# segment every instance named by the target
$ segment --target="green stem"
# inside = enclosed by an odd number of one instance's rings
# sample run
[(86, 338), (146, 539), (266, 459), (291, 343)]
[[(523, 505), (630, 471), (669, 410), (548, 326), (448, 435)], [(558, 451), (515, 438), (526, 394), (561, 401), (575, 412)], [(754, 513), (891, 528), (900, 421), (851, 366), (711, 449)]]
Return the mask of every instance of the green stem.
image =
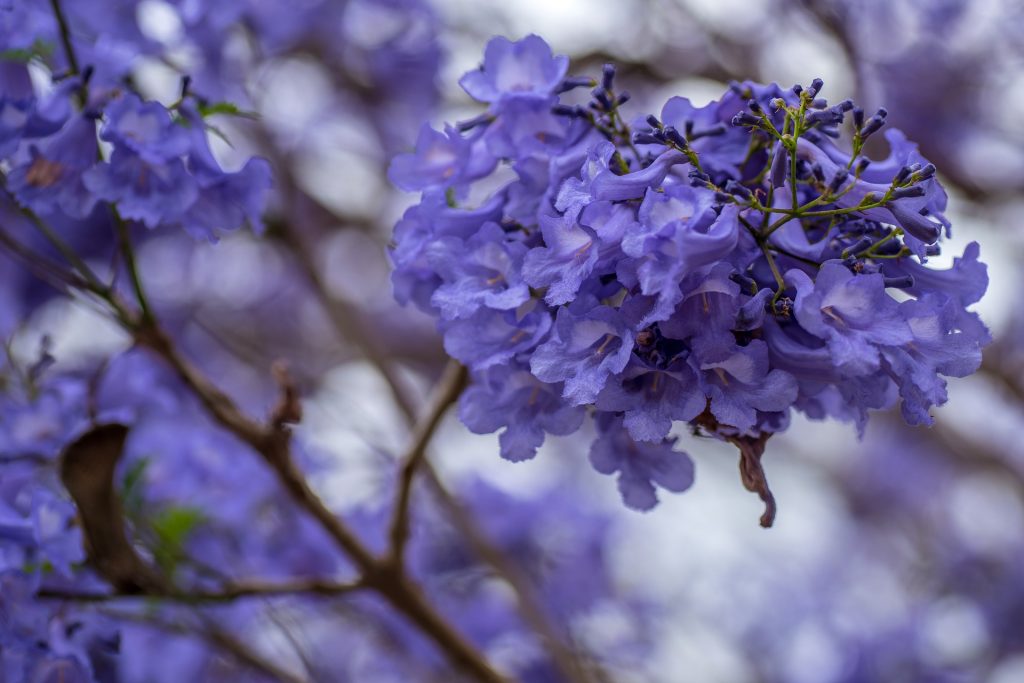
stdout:
[(148, 324), (154, 322), (154, 317), (142, 283), (133, 248), (131, 244), (129, 226), (121, 217), (115, 205), (112, 208), (120, 249), (125, 261), (125, 265), (129, 275), (135, 295), (139, 305), (141, 314), (141, 321)]
[(79, 65), (73, 47), (67, 21), (60, 4), (60, 0), (51, 0), (51, 5), (55, 19), (57, 23), (61, 40), (70, 69), (71, 74), (76, 75), (80, 73)]

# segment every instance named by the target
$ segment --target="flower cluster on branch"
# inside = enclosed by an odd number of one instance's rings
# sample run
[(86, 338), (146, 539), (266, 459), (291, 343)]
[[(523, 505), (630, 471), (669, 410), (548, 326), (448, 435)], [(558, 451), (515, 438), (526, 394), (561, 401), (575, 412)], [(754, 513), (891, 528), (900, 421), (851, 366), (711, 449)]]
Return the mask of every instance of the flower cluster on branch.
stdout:
[[(570, 62), (535, 35), (514, 43), (499, 37), (489, 43), (481, 67), (460, 81), (468, 95), (488, 105), (484, 115), (437, 131), (424, 126), (414, 151), (396, 157), (389, 172), (396, 185), (423, 195), (396, 225), (393, 251), (395, 295), (436, 317), (448, 353), (471, 369), (472, 385), (461, 402), (460, 418), (474, 432), (501, 431), (501, 456), (516, 461), (532, 458), (547, 435), (575, 433), (589, 411), (598, 430), (590, 459), (599, 472), (616, 474), (625, 504), (644, 511), (656, 505), (656, 487), (682, 492), (694, 479), (689, 457), (673, 449), (672, 425), (679, 422), (739, 446), (745, 485), (761, 494), (769, 508), (761, 523), (771, 524), (773, 502), (759, 462), (767, 437), (786, 429), (792, 412), (853, 422), (862, 431), (870, 411), (899, 404), (911, 424), (930, 424), (929, 409), (946, 401), (945, 376), (964, 376), (976, 370), (989, 332), (969, 308), (986, 291), (987, 275), (975, 242), (946, 270), (930, 266), (951, 226), (944, 214), (947, 198), (932, 166), (898, 130), (888, 131), (889, 156), (877, 161), (862, 155), (864, 143), (885, 125), (886, 110), (867, 116), (848, 99), (831, 106), (819, 95), (824, 83), (816, 78), (808, 88), (735, 82), (721, 98), (699, 108), (684, 97), (671, 97), (659, 114), (628, 121), (622, 109), (630, 96), (616, 87), (614, 67), (607, 64), (600, 79), (567, 76)], [(580, 87), (591, 87), (590, 99), (576, 96)], [(853, 138), (841, 139), (849, 119)]]

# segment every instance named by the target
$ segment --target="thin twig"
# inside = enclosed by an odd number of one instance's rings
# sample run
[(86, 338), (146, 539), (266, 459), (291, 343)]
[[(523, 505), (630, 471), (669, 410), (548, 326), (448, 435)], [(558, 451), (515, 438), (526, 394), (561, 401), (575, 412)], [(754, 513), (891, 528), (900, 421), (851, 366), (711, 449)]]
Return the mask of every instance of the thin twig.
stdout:
[[(484, 683), (504, 683), (504, 679), (472, 644), (461, 636), (433, 607), (418, 588), (388, 560), (379, 560), (361, 541), (323, 502), (294, 463), (291, 450), (291, 431), (287, 422), (275, 418), (268, 427), (246, 416), (231, 399), (183, 356), (154, 319), (144, 320), (141, 315), (132, 312), (108, 289), (99, 283), (86, 282), (86, 287), (106, 300), (118, 320), (134, 337), (136, 344), (151, 350), (164, 359), (196, 396), (215, 422), (252, 448), (274, 472), (290, 496), (315, 519), (357, 567), (367, 588), (375, 591), (409, 620), (441, 649), (456, 667)], [(146, 298), (140, 282), (136, 292), (142, 306)], [(71, 249), (57, 236), (55, 246)], [(49, 228), (40, 219), (37, 224), (42, 230)]]
[(580, 682), (588, 680), (578, 656), (567, 646), (539, 602), (528, 575), (497, 547), (493, 545), (481, 528), (474, 522), (465, 509), (446, 488), (429, 461), (422, 463), (424, 477), (432, 491), (460, 535), (469, 545), (477, 556), (508, 583), (516, 597), (517, 608), (528, 626), (540, 636), (556, 667), (568, 682)]
[(61, 40), (69, 66), (71, 75), (76, 75), (80, 73), (79, 64), (72, 43), (68, 24), (65, 17), (59, 0), (51, 0), (51, 5), (55, 19), (57, 23)]
[(456, 361), (451, 359), (438, 383), (427, 410), (413, 431), (411, 442), (402, 459), (402, 465), (397, 486), (396, 497), (389, 532), (391, 560), (400, 571), (402, 567), (404, 551), (409, 535), (411, 491), (417, 470), (425, 458), (426, 449), (442, 418), (449, 408), (458, 398), (466, 383), (468, 376), (466, 368)]
[(132, 249), (129, 227), (115, 207), (112, 207), (113, 219), (115, 225), (120, 251), (123, 256), (125, 265), (140, 308), (142, 321), (147, 323), (154, 319), (148, 300), (145, 295), (133, 248)]
[(36, 594), (38, 598), (82, 602), (107, 602), (135, 598), (142, 598), (147, 600), (158, 599), (186, 603), (214, 603), (229, 602), (243, 598), (260, 596), (267, 597), (301, 594), (313, 594), (325, 596), (336, 596), (360, 590), (367, 587), (360, 581), (342, 583), (319, 580), (297, 580), (288, 582), (274, 583), (252, 582), (239, 582), (214, 590), (133, 593), (107, 592), (81, 592), (50, 588), (42, 588)]
[(244, 415), (227, 395), (223, 393), (181, 355), (167, 337), (155, 326), (135, 329), (137, 342), (152, 349), (167, 361), (220, 425), (251, 446), (275, 472), (279, 480), (294, 500), (316, 519), (342, 550), (350, 557), (362, 574), (367, 587), (377, 592), (439, 646), (454, 664), (483, 682), (499, 683), (504, 680), (475, 648), (458, 633), (434, 609), (416, 587), (388, 561), (378, 561), (353, 532), (329, 509), (312, 489), (293, 461), (290, 444), (290, 431), (287, 426), (277, 429), (268, 429)]
[(203, 637), (242, 664), (284, 683), (307, 683), (306, 679), (280, 666), (270, 659), (248, 647), (243, 641), (239, 640), (209, 619), (201, 618), (203, 624), (198, 626), (191, 624), (177, 623), (158, 618), (152, 613), (140, 614), (118, 610), (103, 609), (102, 613), (114, 619), (137, 622), (179, 635)]

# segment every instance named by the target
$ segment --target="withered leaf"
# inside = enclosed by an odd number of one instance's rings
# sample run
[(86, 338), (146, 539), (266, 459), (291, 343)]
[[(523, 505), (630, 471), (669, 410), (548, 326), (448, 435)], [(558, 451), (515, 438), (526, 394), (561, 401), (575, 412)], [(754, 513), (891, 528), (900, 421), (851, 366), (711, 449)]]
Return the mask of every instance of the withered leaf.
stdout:
[(113, 423), (95, 426), (65, 448), (60, 460), (60, 474), (62, 482), (76, 504), (84, 533), (87, 553), (93, 566), (118, 591), (124, 593), (162, 593), (167, 584), (139, 556), (128, 539), (121, 503), (114, 484), (115, 469), (122, 456), (129, 429), (123, 425)]

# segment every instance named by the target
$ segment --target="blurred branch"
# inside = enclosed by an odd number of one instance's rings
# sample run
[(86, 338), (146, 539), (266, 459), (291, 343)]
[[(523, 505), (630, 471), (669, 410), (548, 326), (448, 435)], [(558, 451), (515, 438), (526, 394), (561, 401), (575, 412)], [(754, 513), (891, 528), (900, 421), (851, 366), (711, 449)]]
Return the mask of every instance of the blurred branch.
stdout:
[(347, 526), (331, 512), (312, 489), (292, 458), (290, 429), (276, 420), (267, 428), (245, 416), (230, 399), (179, 354), (167, 336), (155, 327), (135, 329), (137, 341), (161, 355), (193, 391), (218, 423), (254, 449), (273, 470), (282, 484), (295, 501), (312, 515), (358, 567), (367, 587), (377, 592), (415, 624), (442, 649), (457, 666), (482, 681), (497, 683), (503, 680), (477, 651), (454, 630), (426, 601), (422, 594), (387, 562), (378, 561)]
[(216, 590), (178, 590), (138, 592), (94, 592), (90, 593), (70, 591), (53, 588), (41, 588), (36, 594), (38, 598), (92, 603), (101, 602), (108, 602), (130, 598), (158, 599), (186, 603), (209, 603), (230, 602), (241, 598), (261, 596), (266, 597), (299, 594), (313, 594), (325, 596), (335, 596), (365, 589), (366, 585), (361, 581), (341, 583), (313, 579), (315, 580), (299, 580), (277, 583), (253, 582), (241, 582), (230, 584)]
[(199, 627), (193, 624), (176, 623), (160, 618), (153, 614), (140, 614), (118, 610), (103, 609), (102, 613), (113, 618), (135, 622), (155, 627), (161, 630), (185, 636), (201, 637), (222, 650), (240, 663), (283, 683), (308, 683), (306, 679), (280, 666), (275, 662), (251, 649), (243, 642), (208, 620)]
[(1009, 392), (1017, 402), (1024, 406), (1024, 381), (1016, 369), (1007, 367), (1006, 355), (1001, 344), (998, 342), (984, 351), (982, 358), (981, 371)]
[[(284, 213), (290, 219), (279, 221), (280, 230), (274, 233), (291, 252), (305, 275), (319, 303), (342, 338), (350, 341), (377, 370), (387, 383), (395, 403), (410, 422), (415, 419), (416, 411), (402, 380), (380, 351), (379, 346), (366, 336), (355, 308), (331, 295), (321, 275), (312, 250), (294, 217), (303, 215), (307, 204), (312, 203), (315, 214), (321, 217), (325, 215), (339, 222), (348, 223), (347, 219), (334, 215), (313, 200), (296, 184), (289, 157), (278, 149), (270, 132), (263, 125), (257, 125), (254, 132), (261, 147), (276, 170)], [(319, 236), (321, 229), (320, 224), (310, 228), (307, 224), (306, 229)]]
[(458, 398), (466, 384), (468, 378), (467, 369), (455, 360), (450, 360), (435, 389), (428, 408), (414, 429), (411, 442), (403, 458), (389, 532), (391, 561), (400, 572), (403, 568), (403, 559), (405, 547), (409, 536), (411, 491), (416, 472), (425, 458), (426, 449), (442, 418), (449, 408)]
[[(67, 245), (40, 220), (35, 218), (36, 225), (73, 264), (84, 270), (85, 287), (106, 301), (119, 322), (133, 337), (137, 345), (151, 350), (163, 359), (194, 394), (216, 423), (253, 449), (273, 471), (290, 496), (316, 520), (361, 572), (363, 584), (380, 595), (415, 625), (444, 652), (455, 666), (485, 683), (504, 683), (503, 677), (494, 670), (482, 655), (451, 626), (427, 601), (419, 589), (387, 561), (378, 560), (349, 528), (329, 509), (312, 489), (292, 457), (290, 424), (298, 415), (294, 396), (280, 405), (267, 426), (246, 416), (232, 400), (182, 355), (169, 337), (160, 327), (155, 314), (145, 316), (130, 309), (108, 286), (104, 285)], [(138, 273), (133, 273), (140, 309), (146, 309), (145, 294)], [(122, 249), (131, 250), (130, 242), (122, 240)], [(128, 268), (134, 268), (135, 260), (126, 258)]]
[[(567, 681), (585, 681), (589, 680), (576, 653), (567, 647), (542, 607), (532, 587), (529, 577), (497, 547), (493, 544), (467, 511), (446, 488), (429, 461), (424, 460), (422, 467), (427, 482), (456, 530), (477, 556), (492, 568), (499, 577), (505, 580), (512, 589), (516, 597), (517, 608), (528, 626), (539, 635), (555, 664)], [(597, 680), (606, 680), (608, 676), (593, 663), (590, 668)]]

